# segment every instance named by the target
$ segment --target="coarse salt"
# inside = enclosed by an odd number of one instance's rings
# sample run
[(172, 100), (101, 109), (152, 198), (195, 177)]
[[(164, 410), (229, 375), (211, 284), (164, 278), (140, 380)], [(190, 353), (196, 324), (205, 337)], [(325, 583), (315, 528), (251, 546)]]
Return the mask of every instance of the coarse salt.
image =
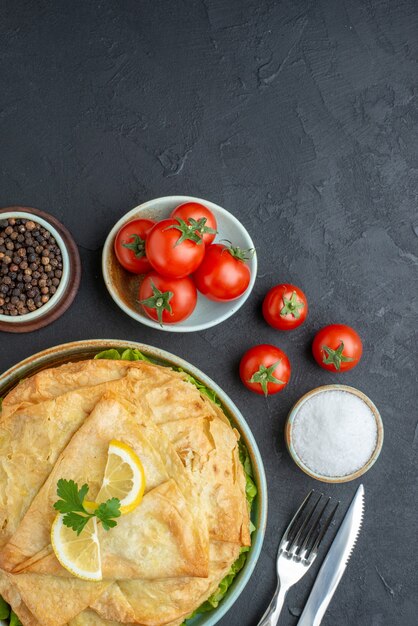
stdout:
[(377, 424), (373, 413), (367, 404), (358, 396), (350, 392), (337, 390), (325, 390), (317, 393), (305, 401), (295, 415), (292, 428), (292, 442), (296, 453), (305, 465), (316, 473), (328, 477), (342, 477), (357, 471), (365, 465), (372, 455), (376, 447), (377, 441)]

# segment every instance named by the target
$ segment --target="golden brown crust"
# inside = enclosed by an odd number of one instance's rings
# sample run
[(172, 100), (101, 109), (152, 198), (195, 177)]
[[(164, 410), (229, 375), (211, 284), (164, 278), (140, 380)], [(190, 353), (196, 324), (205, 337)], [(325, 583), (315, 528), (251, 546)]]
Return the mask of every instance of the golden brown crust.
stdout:
[[(3, 595), (16, 606), (24, 626), (131, 626), (177, 626), (215, 590), (238, 556), (241, 546), (250, 544), (248, 509), (245, 496), (245, 475), (238, 456), (237, 436), (223, 412), (186, 379), (184, 374), (145, 362), (95, 360), (69, 364), (43, 371), (18, 385), (5, 399), (0, 424), (0, 529), (0, 565), (15, 573), (0, 572), (0, 585), (6, 588)], [(118, 526), (109, 533), (102, 532), (101, 541), (104, 572), (108, 579), (102, 583), (91, 583), (74, 578), (59, 565), (48, 543), (58, 477), (74, 478), (77, 482), (88, 482), (91, 496), (97, 493), (103, 474), (108, 442), (112, 438), (121, 439), (136, 449), (143, 462), (148, 486), (142, 504), (132, 513), (119, 519)], [(130, 536), (130, 545), (117, 538)], [(45, 588), (51, 601), (44, 601)], [(64, 607), (58, 616), (56, 605)]]
[(13, 610), (19, 618), (24, 626), (42, 626), (39, 621), (35, 618), (24, 603), (20, 595), (18, 590), (12, 581), (12, 577), (7, 573), (0, 570), (0, 595), (9, 603)]
[[(75, 434), (59, 458), (47, 480), (36, 496), (12, 538), (0, 553), (0, 567), (9, 571), (23, 571), (72, 576), (62, 568), (52, 553), (33, 561), (37, 553), (42, 553), (49, 546), (51, 525), (56, 514), (52, 506), (56, 499), (56, 485), (60, 477), (70, 478), (79, 484), (86, 482), (90, 485), (92, 497), (98, 492), (104, 472), (109, 441), (113, 438), (125, 441), (142, 459), (148, 483), (146, 494), (141, 504), (131, 514), (121, 517), (116, 528), (110, 533), (103, 532), (101, 538), (102, 565), (104, 577), (112, 579), (137, 577), (144, 578), (157, 578), (163, 576), (206, 576), (208, 572), (208, 538), (203, 515), (193, 515), (193, 487), (181, 463), (175, 464), (177, 458), (173, 449), (167, 443), (164, 460), (148, 441), (140, 423), (144, 416), (129, 413), (113, 394), (107, 393), (97, 404), (91, 414)], [(154, 538), (158, 535), (165, 550), (159, 549)], [(168, 474), (166, 467), (169, 453), (172, 458)], [(182, 484), (184, 493), (191, 497), (188, 501), (177, 484)], [(24, 562), (30, 558), (30, 565), (25, 569)], [(161, 433), (160, 440), (165, 438)]]
[[(56, 367), (45, 369), (26, 379), (21, 380), (7, 395), (3, 400), (2, 407), (2, 417), (31, 405), (46, 401), (82, 387), (89, 387), (119, 379), (124, 377), (129, 369), (137, 369), (147, 371), (149, 366), (146, 362), (124, 361), (111, 361), (98, 359), (79, 362), (72, 362)], [(114, 364), (109, 368), (109, 363)]]
[[(53, 576), (40, 576), (36, 574), (27, 573), (16, 576), (12, 576), (12, 580), (16, 587), (23, 602), (42, 626), (64, 626), (70, 620), (95, 601), (110, 583), (107, 581), (90, 584), (82, 580), (74, 578), (60, 578)], [(26, 622), (22, 620), (23, 626), (29, 626)]]
[(105, 619), (113, 620), (119, 615), (124, 615), (126, 619), (132, 623), (148, 626), (157, 626), (177, 620), (179, 615), (183, 619), (208, 598), (217, 588), (220, 580), (228, 573), (232, 564), (239, 556), (239, 546), (224, 542), (210, 542), (210, 569), (208, 578), (190, 578), (168, 579), (157, 581), (119, 581), (107, 589), (95, 602), (92, 606)]
[(192, 418), (161, 423), (161, 428), (173, 445), (188, 470), (196, 486), (201, 492), (202, 501), (208, 521), (211, 538), (218, 541), (234, 542), (245, 546), (250, 544), (248, 511), (245, 498), (245, 476), (238, 455), (238, 442), (231, 427), (218, 419), (206, 417)]

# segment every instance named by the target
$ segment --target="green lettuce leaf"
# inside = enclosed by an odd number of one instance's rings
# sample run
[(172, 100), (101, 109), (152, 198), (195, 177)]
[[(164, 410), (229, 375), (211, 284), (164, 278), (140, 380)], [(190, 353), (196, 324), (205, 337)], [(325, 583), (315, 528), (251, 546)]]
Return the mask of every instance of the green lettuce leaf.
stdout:
[[(243, 567), (246, 561), (249, 547), (242, 547), (238, 558), (233, 564), (227, 575), (223, 578), (215, 592), (191, 615), (186, 620), (182, 626), (187, 626), (187, 621), (198, 614), (207, 612), (216, 608), (224, 597), (236, 576)], [(248, 502), (250, 513), (254, 499), (257, 494), (257, 488), (253, 479), (253, 471), (251, 461), (248, 450), (243, 442), (239, 440), (239, 457), (244, 469), (246, 480), (246, 497)], [(96, 359), (133, 360), (143, 360), (153, 362), (149, 358), (145, 356), (137, 349), (111, 349), (102, 352), (95, 356)], [(177, 370), (186, 374), (186, 380), (195, 386), (201, 393), (205, 395), (213, 402), (221, 407), (222, 405), (215, 392), (186, 372), (181, 368), (176, 368)], [(255, 527), (250, 519), (250, 533), (254, 531)]]
[(253, 472), (250, 457), (248, 451), (245, 445), (239, 440), (239, 457), (242, 464), (243, 465), (246, 478), (246, 496), (250, 506), (250, 509), (254, 499), (257, 494), (257, 488), (253, 479)]
[[(241, 551), (240, 555), (231, 568), (228, 574), (221, 581), (217, 590), (191, 615), (187, 619), (187, 621), (198, 614), (207, 612), (217, 608), (220, 602), (225, 596), (228, 590), (239, 571), (243, 568), (247, 557), (248, 547), (243, 547)], [(184, 622), (184, 626), (187, 626), (187, 622)]]
[(17, 616), (12, 610), (10, 614), (10, 619), (9, 626), (22, 626), (22, 624), (18, 617)]
[[(215, 392), (207, 387), (202, 383), (196, 379), (192, 376), (186, 373), (186, 380), (192, 384), (197, 387), (200, 392), (205, 395), (213, 402), (219, 406), (221, 406), (221, 403), (217, 396)], [(177, 368), (178, 370), (183, 372), (182, 368)]]
[[(95, 355), (94, 359), (123, 360), (136, 361), (140, 360), (149, 362), (153, 361), (147, 357), (137, 349), (114, 349), (105, 350)], [(185, 372), (186, 376), (186, 380), (196, 386), (200, 392), (207, 396), (212, 401), (220, 407), (221, 403), (217, 397), (216, 393), (212, 390), (208, 388), (202, 383), (190, 375)], [(184, 372), (183, 368), (175, 368), (177, 371)]]
[(0, 619), (6, 619), (9, 617), (10, 613), (10, 608), (9, 606), (4, 599), (0, 596)]
[[(239, 572), (245, 564), (250, 547), (242, 547), (238, 558), (233, 564), (230, 570), (220, 583), (217, 590), (199, 607), (191, 614), (181, 626), (187, 626), (187, 621), (194, 617), (198, 614), (207, 612), (216, 608), (224, 597)], [(257, 493), (257, 488), (253, 479), (253, 471), (251, 461), (248, 450), (243, 442), (239, 440), (239, 457), (244, 469), (246, 480), (246, 496), (251, 514), (252, 505)], [(250, 534), (256, 529), (250, 518)], [(192, 382), (200, 389), (201, 384), (190, 377)], [(218, 398), (216, 402), (220, 405)], [(212, 399), (207, 393), (206, 395)]]
[[(187, 621), (199, 614), (207, 612), (217, 608), (220, 602), (225, 596), (234, 579), (245, 564), (250, 547), (242, 547), (240, 551), (240, 555), (236, 561), (232, 565), (230, 570), (220, 583), (217, 590), (199, 607), (191, 614), (181, 626), (187, 626)], [(249, 504), (250, 514), (254, 499), (257, 494), (257, 488), (252, 478), (253, 472), (251, 463), (248, 451), (245, 445), (240, 440), (239, 445), (239, 453), (240, 459), (243, 465), (246, 478), (246, 497)], [(250, 518), (250, 534), (256, 529)]]
[(137, 349), (132, 349), (128, 348), (126, 349), (111, 349), (105, 350), (95, 355), (95, 359), (121, 360), (134, 361), (146, 361), (150, 362), (150, 359), (147, 357)]

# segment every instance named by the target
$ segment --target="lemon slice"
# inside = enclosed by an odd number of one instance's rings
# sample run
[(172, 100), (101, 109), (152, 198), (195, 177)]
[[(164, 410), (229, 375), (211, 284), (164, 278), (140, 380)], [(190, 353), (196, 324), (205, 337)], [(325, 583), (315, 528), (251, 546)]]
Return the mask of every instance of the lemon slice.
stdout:
[(90, 514), (94, 514), (99, 505), (98, 503), (92, 501), (84, 500), (83, 501), (83, 506), (86, 511)]
[(145, 487), (145, 476), (143, 467), (139, 458), (133, 450), (126, 444), (116, 440), (112, 440), (109, 445), (107, 462), (103, 482), (99, 492), (95, 500), (99, 504), (111, 498), (115, 497), (119, 499), (121, 504), (120, 510), (122, 515), (134, 510), (141, 502)]
[(79, 535), (72, 529), (63, 524), (64, 514), (58, 514), (53, 522), (51, 532), (51, 543), (55, 554), (61, 565), (75, 576), (82, 579), (92, 581), (98, 581), (102, 580), (102, 575), (101, 560), (96, 518), (91, 518)]

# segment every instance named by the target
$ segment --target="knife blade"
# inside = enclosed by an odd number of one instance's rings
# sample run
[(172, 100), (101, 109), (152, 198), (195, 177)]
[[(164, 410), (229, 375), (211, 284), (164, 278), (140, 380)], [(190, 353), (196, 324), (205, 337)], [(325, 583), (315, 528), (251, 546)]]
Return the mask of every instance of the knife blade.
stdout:
[(320, 569), (302, 614), (298, 622), (298, 626), (319, 626), (345, 570), (360, 532), (364, 511), (364, 486), (360, 484), (325, 559)]

